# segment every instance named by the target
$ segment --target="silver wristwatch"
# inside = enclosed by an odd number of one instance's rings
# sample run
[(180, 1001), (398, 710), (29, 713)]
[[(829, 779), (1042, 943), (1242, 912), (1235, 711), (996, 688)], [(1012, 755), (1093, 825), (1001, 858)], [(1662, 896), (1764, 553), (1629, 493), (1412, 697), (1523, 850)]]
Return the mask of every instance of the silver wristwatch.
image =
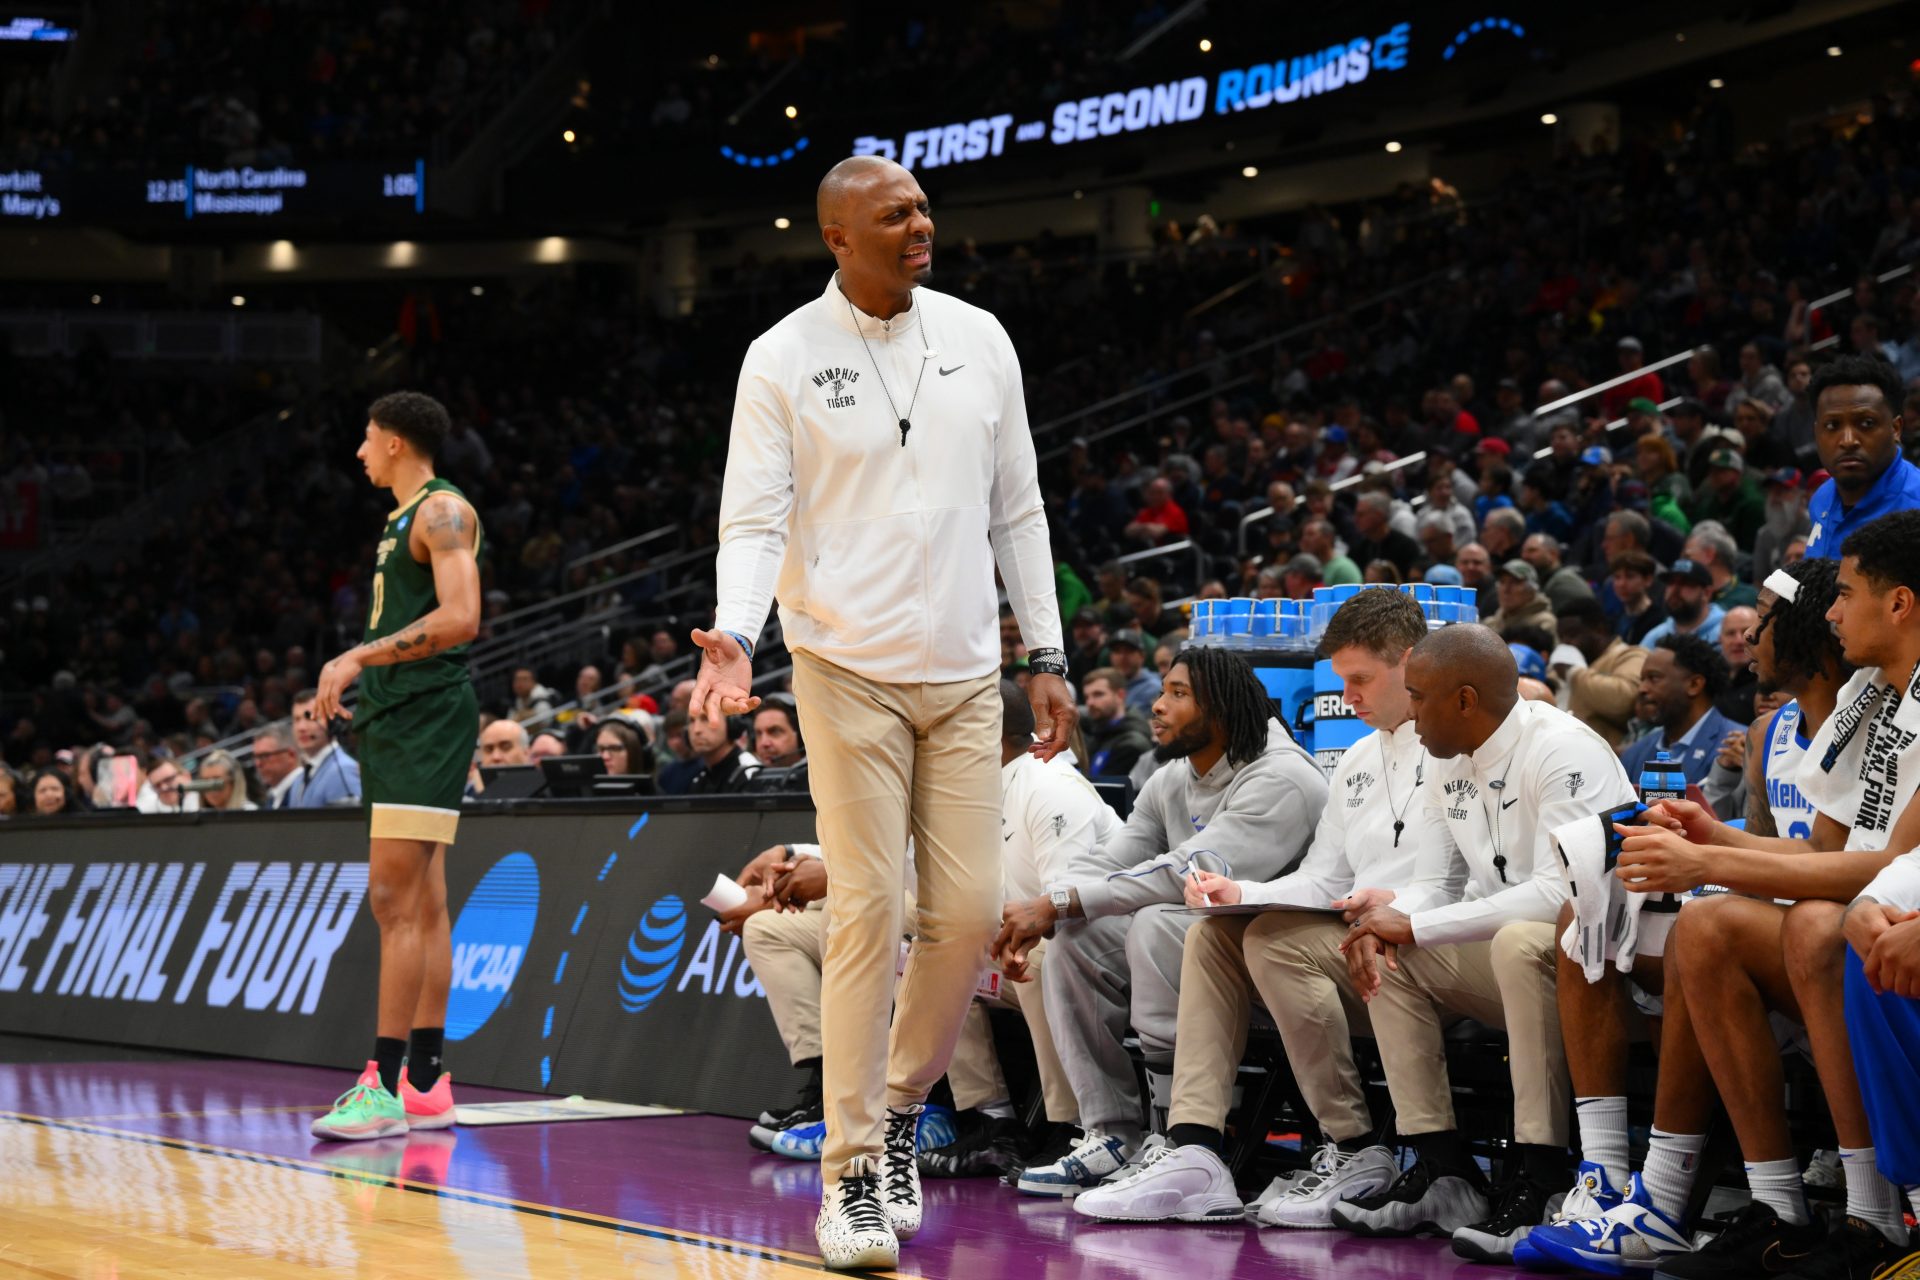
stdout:
[(1049, 893), (1049, 899), (1056, 912), (1058, 918), (1067, 918), (1072, 899), (1071, 890), (1063, 888), (1056, 888)]

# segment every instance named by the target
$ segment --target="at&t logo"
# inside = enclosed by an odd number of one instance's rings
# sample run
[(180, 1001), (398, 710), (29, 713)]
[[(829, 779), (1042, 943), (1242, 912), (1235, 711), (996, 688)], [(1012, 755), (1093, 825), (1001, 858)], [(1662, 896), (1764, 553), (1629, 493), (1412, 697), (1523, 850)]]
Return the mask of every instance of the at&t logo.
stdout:
[(676, 983), (672, 982), (687, 942), (688, 921), (683, 901), (675, 894), (659, 898), (636, 924), (619, 967), (617, 994), (623, 1011), (631, 1014), (643, 1012), (673, 983), (675, 992), (687, 992), (691, 986), (701, 995), (746, 998), (764, 997), (764, 991), (741, 952), (739, 936), (724, 933), (717, 919), (709, 921)]

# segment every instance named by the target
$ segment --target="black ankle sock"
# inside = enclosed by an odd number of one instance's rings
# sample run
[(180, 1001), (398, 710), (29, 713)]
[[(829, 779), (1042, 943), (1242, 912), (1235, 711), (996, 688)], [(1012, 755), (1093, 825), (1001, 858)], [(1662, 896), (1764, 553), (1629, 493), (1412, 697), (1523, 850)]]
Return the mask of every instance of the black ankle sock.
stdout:
[(1224, 1135), (1220, 1129), (1202, 1125), (1181, 1123), (1172, 1125), (1167, 1132), (1167, 1137), (1175, 1147), (1203, 1146), (1217, 1154), (1223, 1149)]
[(1457, 1130), (1410, 1135), (1409, 1139), (1417, 1149), (1422, 1159), (1432, 1166), (1436, 1174), (1463, 1174), (1470, 1171), (1478, 1175), (1478, 1166), (1473, 1162), (1468, 1148)]
[(1327, 1138), (1340, 1152), (1348, 1154), (1354, 1154), (1378, 1144), (1372, 1134), (1363, 1134), (1350, 1139), (1337, 1139)]
[(444, 1029), (440, 1027), (413, 1028), (407, 1055), (407, 1067), (409, 1082), (414, 1089), (423, 1092), (431, 1089), (443, 1071)]
[(1557, 1186), (1567, 1180), (1569, 1159), (1566, 1149), (1549, 1145), (1514, 1143), (1511, 1151), (1517, 1159), (1509, 1161), (1510, 1173), (1515, 1168), (1532, 1182), (1542, 1186)]
[(374, 1059), (382, 1085), (397, 1096), (399, 1072), (406, 1053), (407, 1041), (398, 1038), (376, 1037)]

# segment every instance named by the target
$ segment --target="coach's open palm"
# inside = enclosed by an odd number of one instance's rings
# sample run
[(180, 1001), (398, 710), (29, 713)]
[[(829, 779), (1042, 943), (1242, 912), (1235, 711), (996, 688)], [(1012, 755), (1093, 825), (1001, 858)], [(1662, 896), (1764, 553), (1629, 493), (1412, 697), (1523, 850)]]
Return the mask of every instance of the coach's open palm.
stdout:
[(751, 662), (738, 642), (726, 632), (695, 629), (690, 636), (703, 652), (689, 706), (690, 718), (705, 717), (716, 725), (727, 716), (750, 713), (758, 708), (761, 700), (751, 694), (752, 677)]

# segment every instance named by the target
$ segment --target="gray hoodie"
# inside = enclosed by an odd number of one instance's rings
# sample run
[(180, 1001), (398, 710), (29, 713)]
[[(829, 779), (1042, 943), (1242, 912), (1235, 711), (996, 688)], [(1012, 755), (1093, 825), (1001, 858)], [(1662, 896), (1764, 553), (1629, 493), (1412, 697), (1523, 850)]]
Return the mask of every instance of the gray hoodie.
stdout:
[(1088, 919), (1129, 914), (1146, 905), (1183, 901), (1183, 877), (1197, 856), (1199, 868), (1245, 880), (1268, 881), (1290, 870), (1305, 853), (1330, 792), (1323, 771), (1276, 720), (1268, 721), (1268, 747), (1257, 759), (1236, 767), (1223, 756), (1204, 776), (1196, 776), (1190, 760), (1169, 761), (1149, 778), (1119, 836), (1074, 861), (1067, 886), (1077, 889), (1083, 913)]

